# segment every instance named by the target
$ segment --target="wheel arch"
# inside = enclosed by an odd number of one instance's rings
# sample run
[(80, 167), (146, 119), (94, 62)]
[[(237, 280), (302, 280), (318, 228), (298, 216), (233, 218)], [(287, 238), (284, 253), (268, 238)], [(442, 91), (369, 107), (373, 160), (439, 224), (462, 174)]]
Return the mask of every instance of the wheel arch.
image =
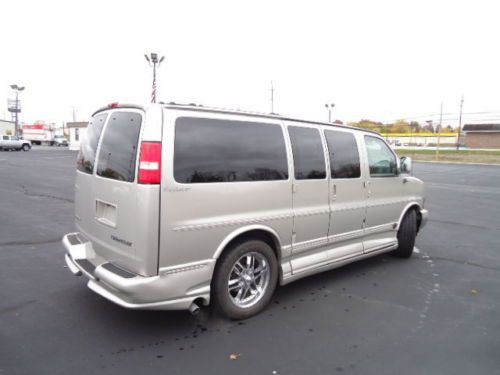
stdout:
[(400, 216), (398, 221), (397, 228), (395, 229), (399, 230), (402, 221), (407, 212), (412, 209), (416, 209), (415, 210), (417, 217), (417, 232), (419, 231), (421, 224), (422, 220), (422, 216), (420, 212), (422, 208), (422, 207), (418, 202), (414, 201), (412, 202), (407, 204), (403, 210)]
[(219, 245), (213, 256), (216, 260), (220, 258), (224, 252), (228, 250), (235, 242), (244, 240), (245, 238), (252, 239), (260, 239), (267, 243), (272, 249), (276, 256), (277, 261), (280, 262), (281, 256), (281, 241), (277, 232), (273, 229), (267, 226), (261, 225), (251, 225), (236, 229), (227, 236), (225, 238)]

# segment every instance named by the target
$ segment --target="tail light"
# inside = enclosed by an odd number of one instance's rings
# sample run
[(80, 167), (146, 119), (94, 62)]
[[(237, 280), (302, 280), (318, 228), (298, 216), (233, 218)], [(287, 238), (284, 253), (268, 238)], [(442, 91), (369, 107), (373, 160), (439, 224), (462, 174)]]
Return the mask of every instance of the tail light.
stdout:
[(141, 145), (139, 165), (138, 182), (141, 184), (159, 184), (161, 181), (161, 149), (162, 147), (161, 142), (142, 142)]

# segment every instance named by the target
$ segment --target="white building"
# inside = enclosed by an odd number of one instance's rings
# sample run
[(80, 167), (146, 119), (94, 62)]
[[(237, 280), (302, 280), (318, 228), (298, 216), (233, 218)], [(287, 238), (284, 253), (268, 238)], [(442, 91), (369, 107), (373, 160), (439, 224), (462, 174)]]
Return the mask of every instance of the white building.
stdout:
[(11, 121), (4, 120), (0, 120), (0, 135), (4, 135), (8, 133), (11, 135), (14, 135), (15, 129), (15, 123)]
[(67, 122), (66, 126), (69, 132), (69, 150), (80, 150), (80, 142), (83, 137), (85, 137), (86, 129), (89, 122)]

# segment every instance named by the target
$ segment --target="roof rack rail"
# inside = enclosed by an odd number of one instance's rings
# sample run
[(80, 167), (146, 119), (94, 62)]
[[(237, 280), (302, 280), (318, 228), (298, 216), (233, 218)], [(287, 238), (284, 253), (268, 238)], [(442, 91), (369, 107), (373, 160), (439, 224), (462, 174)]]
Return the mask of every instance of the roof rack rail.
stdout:
[(203, 112), (233, 114), (241, 114), (263, 118), (278, 119), (289, 121), (295, 121), (308, 123), (310, 124), (323, 125), (340, 128), (344, 128), (363, 131), (374, 134), (380, 135), (380, 133), (370, 129), (361, 128), (348, 125), (344, 125), (303, 119), (284, 116), (277, 113), (267, 113), (252, 111), (237, 109), (233, 109), (210, 107), (206, 107), (200, 104), (191, 103), (187, 104), (184, 104), (172, 102), (167, 103), (159, 102), (169, 108), (174, 108), (182, 110), (194, 110)]

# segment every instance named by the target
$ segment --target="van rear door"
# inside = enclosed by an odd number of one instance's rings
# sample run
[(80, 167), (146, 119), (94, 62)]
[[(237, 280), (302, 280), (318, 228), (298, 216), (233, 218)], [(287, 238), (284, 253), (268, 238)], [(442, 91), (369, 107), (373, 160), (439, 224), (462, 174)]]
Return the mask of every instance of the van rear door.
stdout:
[(131, 108), (116, 108), (97, 113), (92, 119), (87, 129), (86, 136), (81, 141), (81, 149), (77, 159), (77, 172), (75, 190), (75, 207), (76, 225), (80, 232), (92, 242), (92, 246), (98, 258), (104, 259), (126, 270), (145, 276), (155, 275), (158, 271), (158, 240), (160, 184), (139, 184), (137, 175), (140, 145), (144, 135), (150, 136), (156, 132), (145, 131), (148, 126), (158, 128), (156, 133), (161, 137), (161, 121), (147, 121), (145, 111)]

